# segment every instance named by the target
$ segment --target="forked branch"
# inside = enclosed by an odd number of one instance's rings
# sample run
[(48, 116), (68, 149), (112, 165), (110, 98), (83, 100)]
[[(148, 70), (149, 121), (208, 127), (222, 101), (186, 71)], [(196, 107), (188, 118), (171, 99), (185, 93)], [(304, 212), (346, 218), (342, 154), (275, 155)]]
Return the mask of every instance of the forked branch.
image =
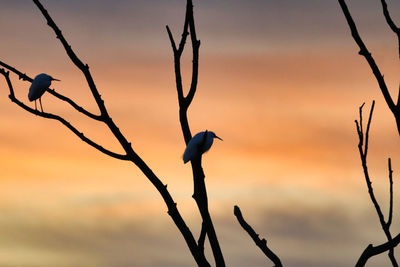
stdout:
[(80, 60), (72, 49), (71, 45), (67, 42), (63, 35), (61, 31), (48, 13), (48, 12), (38, 0), (33, 0), (33, 1), (40, 11), (46, 20), (49, 27), (52, 28), (56, 35), (57, 39), (59, 39), (63, 46), (67, 54), (76, 67), (81, 70), (85, 77), (89, 87), (98, 106), (102, 115), (104, 116), (108, 115), (106, 109), (104, 105), (104, 101), (102, 100), (89, 70), (89, 65), (85, 64)]
[[(167, 25), (166, 27), (169, 39), (170, 40), (174, 56), (174, 62), (175, 76), (179, 106), (179, 116), (182, 131), (186, 146), (188, 144), (192, 137), (187, 114), (188, 109), (193, 99), (197, 89), (199, 62), (199, 53), (200, 41), (197, 39), (193, 11), (193, 5), (191, 0), (187, 0), (185, 20), (180, 42), (178, 48), (171, 31)], [(203, 170), (200, 155), (199, 159), (191, 160), (192, 172), (193, 172), (194, 190), (193, 197), (195, 200), (203, 221), (201, 234), (199, 240), (199, 244), (200, 246), (204, 244), (204, 233), (206, 232), (214, 256), (215, 262), (217, 266), (225, 266), (224, 259), (208, 208), (208, 197), (204, 179), (206, 178)], [(192, 76), (191, 83), (188, 94), (185, 97), (182, 80), (181, 58), (189, 31), (190, 33), (192, 48)]]
[[(381, 209), (379, 204), (375, 196), (367, 165), (368, 144), (370, 127), (372, 119), (375, 102), (374, 100), (371, 107), (365, 132), (364, 133), (363, 126), (363, 116), (362, 112), (364, 104), (360, 106), (359, 111), (359, 121), (355, 119), (356, 128), (359, 140), (358, 147), (365, 179), (368, 189), (368, 193), (377, 213), (381, 226), (389, 242), (393, 240), (391, 235), (390, 228), (392, 222), (393, 210), (393, 187), (392, 176), (391, 161), (389, 157), (388, 164), (389, 173), (390, 193), (390, 202), (389, 213), (387, 222), (385, 221), (384, 216)], [(391, 247), (388, 254), (393, 266), (398, 266), (397, 260), (394, 255), (394, 247)]]

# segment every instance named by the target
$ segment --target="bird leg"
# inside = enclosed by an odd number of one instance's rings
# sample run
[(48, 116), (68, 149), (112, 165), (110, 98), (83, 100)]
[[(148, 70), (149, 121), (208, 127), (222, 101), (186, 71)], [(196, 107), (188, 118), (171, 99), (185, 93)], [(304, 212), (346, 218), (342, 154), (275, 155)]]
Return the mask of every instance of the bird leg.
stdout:
[(37, 103), (35, 99), (35, 110), (37, 110)]
[[(43, 113), (42, 103), (41, 102), (41, 98), (39, 98), (40, 108), (41, 106), (41, 112)], [(35, 102), (36, 104), (36, 101)]]

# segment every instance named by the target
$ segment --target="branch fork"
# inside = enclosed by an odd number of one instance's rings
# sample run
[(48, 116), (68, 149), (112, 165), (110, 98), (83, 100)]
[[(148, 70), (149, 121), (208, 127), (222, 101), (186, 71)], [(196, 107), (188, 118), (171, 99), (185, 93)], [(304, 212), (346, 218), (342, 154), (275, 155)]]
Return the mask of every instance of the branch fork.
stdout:
[[(156, 188), (162, 197), (168, 209), (168, 213), (183, 236), (190, 251), (198, 266), (210, 266), (204, 254), (204, 248), (201, 248), (201, 244), (195, 240), (192, 233), (183, 219), (177, 207), (177, 203), (173, 199), (168, 190), (166, 185), (158, 178), (150, 168), (133, 149), (131, 144), (125, 137), (110, 116), (103, 100), (96, 86), (93, 78), (89, 70), (89, 65), (82, 62), (75, 53), (48, 12), (38, 0), (33, 0), (34, 3), (41, 12), (46, 21), (48, 26), (55, 32), (57, 38), (61, 43), (66, 53), (75, 66), (81, 71), (84, 76), (95, 101), (100, 111), (100, 115), (93, 114), (77, 104), (71, 99), (57, 92), (53, 89), (48, 89), (48, 92), (57, 98), (70, 104), (74, 109), (90, 118), (103, 123), (109, 128), (116, 139), (124, 150), (125, 154), (119, 154), (106, 149), (99, 144), (88, 138), (79, 130), (63, 118), (55, 114), (42, 112), (33, 109), (26, 105), (15, 96), (13, 86), (9, 75), (10, 71), (16, 74), (21, 79), (32, 83), (33, 79), (15, 68), (1, 61), (0, 62), (0, 74), (4, 76), (10, 92), (9, 98), (13, 102), (26, 111), (38, 116), (59, 121), (83, 141), (103, 153), (117, 159), (129, 161), (136, 165)], [(188, 1), (186, 16), (193, 14), (191, 1)], [(191, 29), (194, 26), (193, 15), (191, 15), (192, 23)], [(184, 43), (181, 43), (179, 49), (183, 49)], [(185, 102), (190, 105), (189, 96)], [(191, 138), (190, 131), (187, 138)], [(195, 88), (190, 95), (193, 96)]]
[[(393, 172), (390, 158), (388, 159), (389, 185), (390, 202), (389, 203), (389, 212), (387, 221), (386, 222), (384, 216), (376, 197), (373, 188), (367, 165), (368, 144), (370, 127), (375, 104), (373, 100), (370, 110), (366, 129), (363, 131), (363, 110), (364, 104), (361, 105), (359, 109), (359, 120), (355, 120), (357, 134), (359, 140), (358, 147), (365, 179), (371, 201), (374, 206), (384, 233), (388, 241), (387, 243), (381, 245), (381, 248), (385, 247), (389, 251), (388, 256), (393, 266), (399, 266), (394, 255), (394, 249), (400, 242), (399, 234), (393, 239), (390, 231), (390, 227), (392, 223), (393, 211), (393, 178), (392, 176)], [(356, 266), (364, 266), (368, 259), (376, 254), (377, 248), (370, 245), (364, 250), (357, 263)], [(380, 253), (386, 252), (384, 251)]]

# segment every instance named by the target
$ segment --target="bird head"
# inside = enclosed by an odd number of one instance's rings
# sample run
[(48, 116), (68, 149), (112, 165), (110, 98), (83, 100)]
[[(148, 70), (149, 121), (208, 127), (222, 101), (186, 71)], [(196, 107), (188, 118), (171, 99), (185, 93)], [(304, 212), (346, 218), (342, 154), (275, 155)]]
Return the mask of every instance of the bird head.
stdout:
[(61, 81), (58, 79), (54, 78), (50, 76), (49, 77), (51, 81)]
[(38, 75), (35, 77), (35, 80), (44, 82), (45, 81), (49, 82), (54, 81), (61, 81), (58, 79), (54, 78), (51, 76), (47, 74), (43, 73)]
[(224, 140), (219, 137), (213, 132), (209, 131), (209, 135), (210, 133), (212, 137), (215, 138), (219, 139), (219, 140), (223, 141)]

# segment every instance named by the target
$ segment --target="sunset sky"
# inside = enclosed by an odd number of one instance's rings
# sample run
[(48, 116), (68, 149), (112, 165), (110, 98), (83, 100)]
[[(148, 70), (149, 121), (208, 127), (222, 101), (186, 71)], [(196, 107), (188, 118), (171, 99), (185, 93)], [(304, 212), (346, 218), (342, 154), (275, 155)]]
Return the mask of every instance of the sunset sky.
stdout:
[[(277, 253), (285, 266), (353, 266), (366, 245), (385, 243), (385, 236), (368, 195), (357, 148), (358, 141), (354, 121), (358, 116), (358, 108), (364, 101), (368, 110), (373, 99), (377, 101), (370, 136), (369, 165), (375, 191), (386, 217), (388, 208), (387, 158), (392, 157), (395, 182), (395, 210), (392, 229), (393, 236), (400, 231), (400, 140), (394, 121), (365, 60), (360, 56), (337, 1), (257, 0), (194, 0), (194, 13), (198, 37), (201, 41), (198, 90), (189, 111), (189, 122), (193, 133), (209, 129), (222, 137), (203, 158), (211, 212), (227, 266), (272, 266), (238, 224), (233, 214), (233, 205), (239, 205), (246, 219)], [(168, 214), (166, 206), (156, 190), (135, 165), (108, 157), (82, 142), (58, 122), (36, 117), (9, 101), (7, 84), (1, 75), (0, 85), (0, 266), (55, 266), (112, 267), (133, 266), (196, 266), (184, 241)], [(176, 39), (181, 35), (186, 5), (184, 0), (117, 0), (113, 1), (97, 0), (42, 0), (45, 6), (79, 57), (88, 64), (110, 114), (137, 152), (166, 184), (196, 238), (200, 230), (199, 216), (192, 195), (193, 187), (190, 166), (181, 160), (185, 146), (178, 119), (178, 105), (173, 66), (173, 56), (165, 25), (169, 25)], [(98, 112), (83, 76), (74, 66), (33, 2), (24, 0), (0, 0), (0, 60), (33, 77), (42, 72), (62, 80), (51, 86), (93, 112)], [(385, 23), (379, 0), (347, 0), (348, 5), (362, 37), (381, 69), (395, 100), (399, 84), (399, 64), (396, 37)], [(44, 110), (63, 116), (93, 140), (116, 152), (123, 151), (105, 126), (88, 119), (48, 93), (42, 99)], [(11, 74), (17, 97), (33, 108), (27, 97), (29, 85)], [(189, 42), (183, 58), (184, 81), (187, 89), (191, 76), (191, 48)], [(387, 0), (394, 19), (400, 24), (400, 1)], [(385, 254), (371, 260), (368, 266), (387, 266), (389, 262)]]

